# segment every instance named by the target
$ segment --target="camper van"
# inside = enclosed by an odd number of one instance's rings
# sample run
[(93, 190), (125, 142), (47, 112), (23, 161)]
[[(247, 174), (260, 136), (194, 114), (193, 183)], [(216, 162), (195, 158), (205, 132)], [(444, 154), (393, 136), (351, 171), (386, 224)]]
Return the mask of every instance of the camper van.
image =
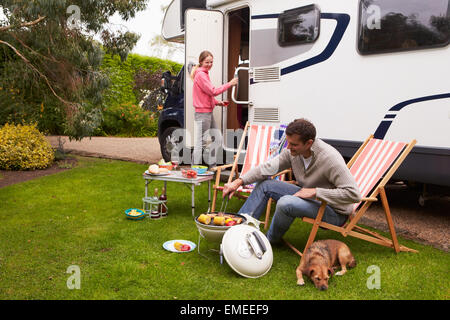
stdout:
[[(416, 145), (394, 178), (450, 187), (450, 0), (284, 0), (280, 1), (260, 0), (233, 1), (229, 0), (173, 0), (166, 11), (161, 33), (165, 40), (185, 43), (185, 66), (179, 75), (172, 75), (176, 90), (171, 90), (160, 118), (159, 133), (162, 151), (166, 158), (174, 142), (173, 133), (178, 127), (192, 133), (194, 124), (194, 109), (192, 103), (192, 81), (189, 76), (188, 67), (197, 63), (200, 51), (207, 50), (214, 54), (214, 65), (210, 72), (211, 80), (216, 87), (237, 76), (240, 82), (235, 90), (231, 90), (216, 98), (232, 102), (227, 108), (215, 107), (214, 117), (223, 135), (233, 130), (238, 131), (243, 128), (246, 122), (273, 125), (287, 124), (297, 118), (307, 118), (315, 124), (318, 137), (336, 147), (345, 158), (350, 158), (365, 139), (372, 133), (377, 138), (408, 142), (416, 138)], [(223, 139), (224, 152), (235, 152), (235, 140)], [(184, 137), (185, 146), (192, 147), (193, 137)]]

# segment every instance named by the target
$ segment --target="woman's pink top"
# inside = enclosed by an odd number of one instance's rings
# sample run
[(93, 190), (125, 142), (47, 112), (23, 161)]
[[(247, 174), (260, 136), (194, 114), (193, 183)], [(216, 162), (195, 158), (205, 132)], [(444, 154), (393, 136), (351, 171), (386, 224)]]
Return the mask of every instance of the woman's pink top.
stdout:
[(200, 66), (195, 72), (194, 78), (193, 93), (193, 103), (196, 112), (203, 113), (212, 112), (216, 104), (219, 103), (214, 97), (224, 92), (232, 86), (228, 83), (217, 88), (214, 87), (210, 79), (208, 70)]

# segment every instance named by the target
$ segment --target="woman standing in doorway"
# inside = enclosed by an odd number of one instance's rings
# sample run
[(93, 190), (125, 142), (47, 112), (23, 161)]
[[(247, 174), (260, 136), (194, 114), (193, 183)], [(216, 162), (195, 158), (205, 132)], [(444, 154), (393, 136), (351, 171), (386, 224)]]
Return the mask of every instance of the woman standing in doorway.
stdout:
[(217, 88), (214, 87), (209, 77), (209, 71), (212, 67), (213, 63), (213, 56), (211, 52), (204, 50), (199, 57), (199, 64), (194, 67), (191, 72), (191, 77), (194, 82), (193, 89), (193, 105), (195, 109), (195, 117), (194, 117), (197, 127), (195, 136), (194, 155), (194, 165), (202, 162), (202, 151), (206, 144), (206, 139), (205, 132), (212, 128), (218, 128), (213, 117), (213, 110), (216, 105), (223, 106), (227, 106), (228, 102), (219, 101), (215, 99), (215, 96), (219, 95), (238, 83), (238, 79), (234, 78), (227, 83)]

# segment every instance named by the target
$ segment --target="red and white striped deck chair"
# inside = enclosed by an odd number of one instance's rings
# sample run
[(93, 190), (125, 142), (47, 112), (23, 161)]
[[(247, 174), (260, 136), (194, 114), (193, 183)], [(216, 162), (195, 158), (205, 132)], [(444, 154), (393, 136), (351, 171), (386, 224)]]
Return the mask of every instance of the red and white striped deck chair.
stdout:
[[(327, 203), (323, 201), (317, 215), (316, 219), (307, 218), (303, 218), (303, 221), (314, 224), (303, 253), (313, 242), (319, 227), (336, 231), (340, 233), (345, 237), (352, 236), (384, 246), (391, 247), (397, 252), (404, 251), (416, 252), (418, 251), (399, 245), (394, 226), (384, 187), (389, 180), (404, 160), (416, 143), (416, 139), (408, 143), (398, 142), (376, 139), (371, 135), (358, 150), (348, 164), (351, 173), (354, 176), (363, 198), (361, 202), (354, 205), (354, 211), (348, 222), (344, 226), (339, 227), (323, 222), (322, 217)], [(392, 239), (388, 239), (375, 232), (368, 230), (356, 225), (369, 207), (371, 203), (378, 200), (378, 196), (380, 197)], [(290, 244), (286, 242), (294, 251), (301, 255), (303, 255)]]
[[(284, 133), (286, 126), (284, 125), (278, 126), (249, 124), (247, 121), (238, 150), (233, 163), (216, 167), (216, 180), (213, 188), (214, 190), (212, 206), (214, 212), (218, 191), (223, 191), (224, 187), (219, 184), (221, 171), (231, 167), (231, 172), (227, 183), (232, 182), (236, 174), (236, 178), (279, 154), (281, 150), (285, 145), (285, 137)], [(246, 199), (253, 189), (254, 185), (248, 185), (239, 187), (235, 194), (238, 198)], [(247, 149), (244, 162), (240, 173), (238, 171), (238, 156), (241, 151), (245, 141), (247, 130), (248, 132)], [(272, 177), (284, 180), (284, 174), (289, 171), (284, 171), (277, 174)], [(272, 199), (270, 199), (267, 206), (267, 212), (270, 212)], [(268, 220), (268, 216), (266, 213), (266, 220)]]

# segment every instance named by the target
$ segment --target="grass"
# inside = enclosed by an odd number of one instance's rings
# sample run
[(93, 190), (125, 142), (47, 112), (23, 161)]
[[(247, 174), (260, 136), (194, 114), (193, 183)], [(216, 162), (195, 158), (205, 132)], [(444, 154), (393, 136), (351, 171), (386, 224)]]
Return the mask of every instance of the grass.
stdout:
[[(304, 287), (297, 287), (295, 269), (300, 259), (287, 247), (274, 247), (274, 263), (269, 273), (259, 279), (249, 279), (239, 276), (225, 263), (221, 265), (217, 254), (207, 249), (218, 248), (216, 244), (202, 242), (201, 249), (210, 259), (202, 258), (196, 251), (186, 254), (171, 253), (162, 248), (163, 242), (173, 239), (186, 239), (197, 243), (198, 233), (191, 215), (189, 190), (178, 184), (168, 182), (168, 199), (169, 215), (166, 219), (133, 221), (125, 219), (123, 211), (128, 208), (142, 206), (144, 183), (141, 175), (147, 166), (127, 162), (79, 157), (78, 166), (73, 169), (0, 189), (0, 299), (383, 299), (450, 299), (449, 275), (450, 258), (448, 253), (399, 238), (402, 244), (418, 250), (420, 254), (408, 253), (395, 254), (393, 250), (352, 238), (344, 238), (333, 232), (320, 230), (317, 239), (333, 238), (346, 241), (358, 262), (357, 266), (342, 277), (334, 277), (330, 280), (329, 291), (319, 292), (308, 279)], [(301, 248), (305, 243), (311, 226), (296, 220), (286, 235), (287, 239)], [(81, 274), (81, 289), (72, 291), (67, 288), (67, 281), (70, 276), (66, 271), (71, 264), (79, 266)], [(366, 283), (371, 275), (366, 269), (373, 264), (380, 268), (380, 289), (368, 290)], [(197, 214), (207, 210), (207, 183), (196, 188)], [(242, 202), (236, 199), (227, 206), (232, 211), (237, 211)], [(161, 190), (162, 182), (155, 181), (150, 186)]]

